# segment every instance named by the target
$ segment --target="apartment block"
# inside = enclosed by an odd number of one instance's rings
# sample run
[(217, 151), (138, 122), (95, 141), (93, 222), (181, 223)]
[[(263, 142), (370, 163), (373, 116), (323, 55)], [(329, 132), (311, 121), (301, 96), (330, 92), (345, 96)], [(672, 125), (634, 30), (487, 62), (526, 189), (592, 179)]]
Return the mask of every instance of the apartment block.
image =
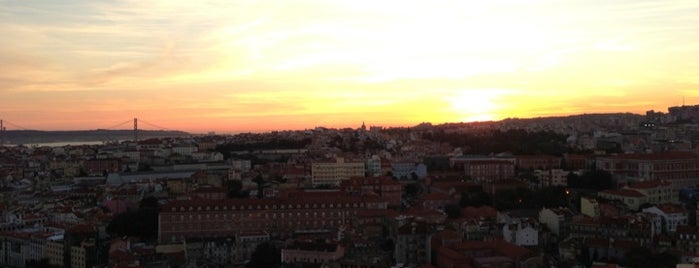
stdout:
[(365, 165), (364, 161), (348, 161), (343, 158), (338, 157), (333, 160), (316, 162), (312, 163), (311, 168), (311, 181), (313, 186), (326, 185), (340, 186), (341, 181), (349, 179), (353, 177), (363, 177), (365, 174)]

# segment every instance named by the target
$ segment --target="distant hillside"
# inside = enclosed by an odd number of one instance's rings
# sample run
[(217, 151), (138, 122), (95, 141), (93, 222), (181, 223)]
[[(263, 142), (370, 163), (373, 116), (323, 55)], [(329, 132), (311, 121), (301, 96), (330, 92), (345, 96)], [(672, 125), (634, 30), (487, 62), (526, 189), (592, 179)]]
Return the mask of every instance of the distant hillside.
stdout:
[[(34, 144), (39, 143), (70, 142), (95, 141), (134, 140), (133, 130), (105, 130), (99, 129), (97, 130), (56, 131), (19, 130), (9, 130), (5, 132), (0, 136), (0, 140), (7, 144)], [(181, 131), (164, 131), (138, 130), (138, 139), (190, 136), (189, 133)]]

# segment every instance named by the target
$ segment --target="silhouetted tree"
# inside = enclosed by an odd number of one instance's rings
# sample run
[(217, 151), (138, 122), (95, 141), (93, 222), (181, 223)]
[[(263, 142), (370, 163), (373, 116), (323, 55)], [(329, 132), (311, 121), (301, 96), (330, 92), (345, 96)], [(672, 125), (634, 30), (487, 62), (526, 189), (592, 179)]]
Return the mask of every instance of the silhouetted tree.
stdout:
[(245, 191), (242, 191), (242, 182), (238, 180), (230, 180), (226, 182), (227, 190), (227, 197), (230, 198), (245, 198), (249, 197), (249, 192)]
[(634, 268), (649, 267), (653, 267), (652, 265), (653, 259), (653, 255), (650, 249), (642, 247), (636, 247), (638, 248), (633, 248), (626, 252), (624, 256), (624, 260), (623, 260), (627, 267)]
[(159, 203), (155, 197), (147, 197), (140, 201), (140, 207), (136, 210), (127, 211), (116, 216), (107, 226), (106, 230), (109, 234), (119, 236), (136, 236), (148, 239), (152, 239), (157, 238), (158, 226)]
[(148, 197), (144, 197), (139, 203), (139, 208), (143, 209), (145, 208), (149, 208), (158, 210), (161, 207), (157, 198), (153, 196), (146, 196)]
[(462, 192), (459, 203), (460, 207), (466, 207), (470, 206), (474, 207), (487, 206), (491, 206), (493, 201), (492, 202), (492, 197), (490, 194), (486, 193), (481, 190), (478, 191)]
[(412, 198), (416, 198), (417, 196), (420, 192), (420, 186), (416, 183), (409, 183), (411, 184), (406, 184), (404, 187), (404, 191), (407, 197)]
[(254, 252), (252, 253), (250, 262), (246, 266), (251, 268), (262, 267), (280, 267), (281, 263), (281, 250), (277, 248), (270, 242), (267, 242), (260, 244), (256, 247)]
[(444, 208), (444, 212), (446, 213), (449, 218), (456, 218), (460, 217), (460, 211), (461, 207), (459, 205), (455, 204), (446, 204)]
[(573, 188), (578, 188), (598, 190), (612, 189), (616, 187), (612, 177), (611, 173), (603, 170), (593, 170), (585, 172), (580, 176), (573, 173), (569, 173), (568, 178), (568, 185)]

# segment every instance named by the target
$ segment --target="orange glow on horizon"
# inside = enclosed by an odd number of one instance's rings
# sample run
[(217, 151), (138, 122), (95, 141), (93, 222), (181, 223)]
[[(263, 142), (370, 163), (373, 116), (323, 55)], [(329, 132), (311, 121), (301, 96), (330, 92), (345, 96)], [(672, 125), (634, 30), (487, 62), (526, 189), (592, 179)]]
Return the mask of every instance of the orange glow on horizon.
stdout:
[(8, 42), (0, 43), (0, 118), (29, 129), (53, 130), (105, 128), (134, 117), (165, 127), (193, 132), (237, 132), (359, 126), (362, 121), (379, 126), (410, 126), (425, 122), (433, 123), (494, 120), (584, 113), (665, 111), (668, 106), (699, 103), (699, 65), (690, 60), (699, 54), (699, 23), (691, 23), (699, 4), (692, 0), (673, 1), (672, 5), (625, 0), (601, 4), (574, 0), (563, 5), (546, 1), (499, 0), (483, 2), (421, 1), (294, 1), (279, 3), (236, 0), (227, 2), (170, 0), (97, 2), (80, 0), (68, 4), (11, 2), (1, 6), (0, 30)]

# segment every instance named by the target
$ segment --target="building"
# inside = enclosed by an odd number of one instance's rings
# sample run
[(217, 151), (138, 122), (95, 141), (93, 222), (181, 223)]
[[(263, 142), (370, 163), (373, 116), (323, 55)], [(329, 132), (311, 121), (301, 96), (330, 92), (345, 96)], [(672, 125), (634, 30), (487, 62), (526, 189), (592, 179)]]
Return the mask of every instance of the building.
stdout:
[(661, 227), (656, 229), (656, 233), (665, 233), (669, 232), (673, 233), (677, 231), (677, 227), (681, 225), (688, 225), (688, 212), (680, 206), (666, 203), (665, 204), (661, 204), (651, 207), (642, 209), (642, 212), (656, 215), (660, 216), (658, 220), (661, 222), (655, 222), (655, 226)]
[(382, 173), (381, 166), (381, 162), (382, 164), (381, 158), (375, 155), (375, 156), (371, 157), (366, 160), (366, 170), (367, 176), (379, 176), (386, 175)]
[(343, 192), (352, 195), (364, 195), (373, 194), (377, 195), (386, 201), (387, 201), (389, 206), (400, 206), (402, 191), (402, 185), (397, 181), (391, 177), (387, 176), (381, 177), (355, 177), (342, 181), (340, 185)]
[(232, 236), (241, 232), (256, 232), (267, 231), (273, 236), (287, 237), (297, 231), (323, 230), (334, 229), (351, 222), (359, 211), (368, 209), (385, 210), (387, 206), (387, 202), (377, 197), (343, 195), (338, 192), (302, 192), (289, 194), (273, 198), (257, 199), (224, 199), (216, 200), (204, 199), (182, 200), (171, 201), (163, 206), (159, 215), (159, 226), (158, 233), (159, 241), (180, 241), (186, 238), (202, 238), (224, 236)]
[(236, 249), (237, 250), (236, 255), (240, 262), (246, 262), (250, 260), (255, 250), (260, 244), (270, 241), (270, 235), (265, 231), (260, 232), (247, 232), (238, 234)]
[(515, 164), (518, 169), (523, 170), (543, 170), (560, 169), (561, 167), (562, 158), (560, 157), (549, 155), (516, 155), (515, 158)]
[(534, 176), (539, 180), (539, 185), (543, 187), (554, 186), (568, 186), (567, 177), (570, 172), (560, 169), (549, 169), (547, 170), (534, 170)]
[(455, 157), (450, 159), (450, 166), (455, 169), (460, 170), (464, 170), (465, 175), (480, 183), (512, 178), (515, 176), (515, 158), (507, 155), (501, 156), (489, 156), (469, 155), (465, 156)]
[(443, 210), (446, 205), (458, 203), (459, 200), (449, 195), (443, 193), (437, 192), (433, 192), (435, 193), (430, 193), (424, 194), (420, 196), (418, 202), (422, 204), (422, 207), (430, 209)]
[(251, 164), (251, 160), (247, 160), (233, 159), (235, 160), (230, 160), (231, 168), (234, 170), (245, 172), (251, 170), (252, 166)]
[(646, 202), (653, 204), (657, 204), (675, 202), (679, 200), (678, 192), (673, 190), (673, 185), (668, 181), (662, 180), (652, 180), (648, 181), (644, 181), (634, 182), (624, 187), (625, 188), (634, 190), (640, 192), (646, 196)]
[(63, 241), (47, 241), (45, 248), (45, 258), (47, 258), (50, 265), (57, 266), (64, 266), (64, 245)]
[(404, 180), (423, 179), (427, 176), (427, 168), (425, 164), (419, 163), (409, 162), (411, 161), (404, 162), (392, 161), (391, 164), (391, 170), (392, 176), (400, 180)]
[(325, 264), (338, 261), (344, 256), (345, 250), (342, 245), (335, 243), (315, 242), (296, 241), (281, 250), (282, 263), (288, 264), (315, 265)]
[(19, 230), (0, 234), (0, 242), (2, 251), (4, 256), (0, 256), (0, 266), (6, 266), (24, 268), (30, 262), (38, 262), (45, 257), (47, 251), (46, 246), (48, 242), (62, 238), (64, 233), (61, 229), (39, 227)]
[(465, 241), (446, 246), (440, 247), (436, 252), (436, 259), (437, 267), (542, 267), (534, 265), (530, 266), (535, 260), (533, 252), (523, 247), (515, 245), (501, 239), (496, 239), (487, 241)]
[(599, 197), (610, 200), (617, 200), (622, 202), (627, 208), (635, 211), (639, 210), (640, 206), (648, 202), (648, 197), (644, 194), (636, 190), (630, 189), (609, 189), (598, 192)]
[(699, 227), (695, 226), (689, 226), (683, 225), (685, 226), (678, 226), (676, 231), (677, 239), (677, 248), (685, 252), (690, 252), (695, 254), (699, 254)]
[(539, 242), (539, 225), (537, 221), (533, 219), (522, 218), (518, 218), (512, 222), (503, 225), (503, 236), (504, 240), (510, 243), (520, 246), (538, 246)]
[(589, 238), (621, 240), (632, 241), (642, 246), (651, 245), (654, 234), (653, 222), (640, 215), (629, 215), (629, 216), (613, 218), (607, 217), (592, 218), (588, 217), (579, 217), (570, 223), (570, 233), (571, 237), (582, 238)]
[(581, 214), (592, 218), (596, 218), (600, 217), (601, 213), (600, 208), (600, 204), (596, 199), (589, 197), (581, 197), (580, 200), (580, 210)]
[(88, 176), (100, 176), (106, 173), (110, 173), (117, 172), (121, 171), (121, 160), (114, 158), (107, 158), (105, 159), (97, 159), (85, 160), (83, 164), (84, 170)]
[(551, 232), (559, 237), (559, 239), (564, 239), (568, 237), (570, 229), (569, 226), (573, 219), (574, 213), (570, 210), (566, 208), (545, 208), (539, 211), (539, 222), (547, 227)]
[(419, 265), (431, 263), (431, 231), (428, 224), (424, 222), (413, 221), (413, 222), (405, 224), (398, 229), (395, 245), (394, 255), (396, 263), (414, 267)]
[(70, 251), (71, 265), (72, 268), (84, 268), (93, 267), (96, 261), (96, 254), (95, 247), (96, 249), (96, 244), (94, 240), (86, 240), (76, 246), (72, 246)]
[(513, 161), (504, 159), (489, 159), (487, 160), (475, 160), (464, 163), (464, 167), (465, 175), (473, 179), (474, 181), (482, 183), (498, 181), (499, 180), (510, 179), (515, 176), (515, 167)]
[(564, 162), (568, 170), (586, 170), (593, 169), (596, 165), (596, 159), (594, 155), (569, 154), (564, 155)]
[(625, 154), (614, 156), (598, 157), (596, 168), (610, 172), (619, 182), (653, 180), (661, 180), (670, 182), (675, 191), (689, 186), (693, 186), (699, 183), (699, 157), (696, 153), (690, 152), (663, 152), (659, 153), (639, 154)]
[(333, 161), (314, 162), (311, 166), (311, 181), (313, 186), (328, 185), (340, 186), (341, 181), (349, 179), (353, 177), (365, 177), (365, 164), (362, 160), (361, 162), (347, 161), (343, 158), (338, 157)]

